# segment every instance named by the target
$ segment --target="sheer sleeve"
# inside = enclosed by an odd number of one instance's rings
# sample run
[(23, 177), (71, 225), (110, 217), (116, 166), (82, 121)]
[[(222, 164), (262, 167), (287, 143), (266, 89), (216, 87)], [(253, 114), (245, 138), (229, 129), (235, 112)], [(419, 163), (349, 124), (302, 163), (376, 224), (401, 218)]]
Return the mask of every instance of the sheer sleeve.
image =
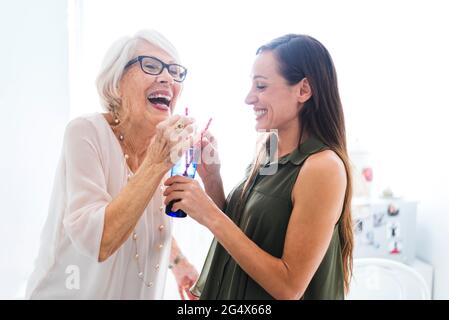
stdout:
[(97, 132), (91, 123), (87, 120), (79, 118), (70, 122), (66, 129), (64, 140), (64, 153), (66, 164), (66, 186), (67, 190), (66, 209), (63, 222), (64, 228), (72, 243), (79, 252), (97, 261), (98, 259), (104, 223), (105, 207), (113, 200), (107, 190), (104, 164), (101, 159), (100, 144)]

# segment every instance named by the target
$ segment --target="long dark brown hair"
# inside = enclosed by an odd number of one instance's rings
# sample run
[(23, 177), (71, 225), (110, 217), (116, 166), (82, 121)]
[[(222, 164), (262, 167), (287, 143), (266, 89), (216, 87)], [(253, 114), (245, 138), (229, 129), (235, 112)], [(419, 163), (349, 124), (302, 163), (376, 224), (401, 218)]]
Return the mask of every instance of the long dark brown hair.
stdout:
[[(312, 97), (305, 103), (298, 116), (301, 131), (298, 143), (298, 149), (304, 133), (315, 136), (337, 154), (343, 162), (346, 170), (347, 183), (342, 213), (340, 219), (339, 232), (342, 254), (345, 292), (348, 292), (349, 285), (352, 273), (353, 229), (351, 213), (352, 183), (350, 166), (347, 148), (344, 116), (338, 88), (336, 71), (331, 56), (325, 47), (317, 40), (307, 35), (289, 34), (273, 40), (267, 44), (262, 46), (257, 50), (257, 54), (267, 51), (273, 52), (277, 60), (280, 74), (285, 78), (289, 85), (294, 85), (298, 83), (305, 77), (308, 81), (312, 90)], [(249, 188), (254, 181), (260, 168), (261, 161), (266, 157), (266, 144), (270, 140), (266, 139), (265, 146), (260, 146), (255, 162), (244, 185), (238, 207), (240, 212), (248, 196)]]

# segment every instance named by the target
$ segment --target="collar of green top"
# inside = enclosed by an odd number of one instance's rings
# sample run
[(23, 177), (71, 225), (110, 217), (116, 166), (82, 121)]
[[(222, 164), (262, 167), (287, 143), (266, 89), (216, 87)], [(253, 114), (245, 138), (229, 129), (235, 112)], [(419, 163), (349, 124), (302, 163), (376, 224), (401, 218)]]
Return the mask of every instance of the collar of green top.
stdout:
[[(317, 138), (312, 136), (305, 141), (297, 148), (290, 153), (278, 159), (278, 163), (283, 165), (289, 162), (295, 165), (299, 165), (307, 156), (323, 149), (327, 146)], [(271, 161), (271, 165), (276, 164), (276, 161), (272, 162)], [(266, 162), (266, 166), (269, 164)]]

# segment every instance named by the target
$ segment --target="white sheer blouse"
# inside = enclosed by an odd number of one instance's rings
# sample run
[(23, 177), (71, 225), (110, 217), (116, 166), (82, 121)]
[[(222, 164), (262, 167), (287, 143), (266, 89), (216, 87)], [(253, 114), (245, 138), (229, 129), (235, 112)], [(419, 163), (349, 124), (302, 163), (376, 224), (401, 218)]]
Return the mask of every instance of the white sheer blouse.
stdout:
[[(135, 230), (137, 236), (135, 241), (131, 235), (117, 251), (104, 262), (98, 262), (99, 250), (103, 228), (105, 208), (112, 199), (116, 197), (125, 185), (132, 173), (127, 165), (120, 145), (103, 115), (99, 113), (85, 116), (72, 120), (66, 129), (61, 157), (57, 170), (47, 219), (41, 237), (41, 244), (34, 270), (28, 282), (26, 297), (33, 299), (161, 299), (163, 295), (170, 251), (172, 226), (170, 218), (164, 212), (161, 190), (157, 189), (137, 224)], [(135, 257), (137, 251), (139, 258)]]

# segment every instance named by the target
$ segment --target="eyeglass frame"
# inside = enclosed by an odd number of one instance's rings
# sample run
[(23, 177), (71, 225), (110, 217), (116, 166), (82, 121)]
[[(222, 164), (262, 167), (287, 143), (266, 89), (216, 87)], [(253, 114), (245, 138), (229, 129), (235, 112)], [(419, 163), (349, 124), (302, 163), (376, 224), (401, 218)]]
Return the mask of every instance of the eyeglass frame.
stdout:
[[(187, 68), (179, 64), (167, 64), (161, 60), (155, 57), (151, 56), (137, 56), (137, 57), (131, 60), (125, 65), (124, 69), (128, 68), (132, 65), (137, 62), (139, 62), (142, 71), (147, 74), (154, 75), (160, 75), (163, 71), (166, 68), (168, 72), (173, 78), (173, 80), (180, 83), (184, 81), (187, 75)], [(144, 70), (142, 63), (143, 58), (150, 58), (155, 60), (161, 63), (162, 67), (159, 73), (156, 74), (150, 73)], [(176, 80), (172, 75), (170, 72), (169, 67), (173, 65), (181, 67), (185, 70), (185, 75), (183, 79), (181, 80)]]

